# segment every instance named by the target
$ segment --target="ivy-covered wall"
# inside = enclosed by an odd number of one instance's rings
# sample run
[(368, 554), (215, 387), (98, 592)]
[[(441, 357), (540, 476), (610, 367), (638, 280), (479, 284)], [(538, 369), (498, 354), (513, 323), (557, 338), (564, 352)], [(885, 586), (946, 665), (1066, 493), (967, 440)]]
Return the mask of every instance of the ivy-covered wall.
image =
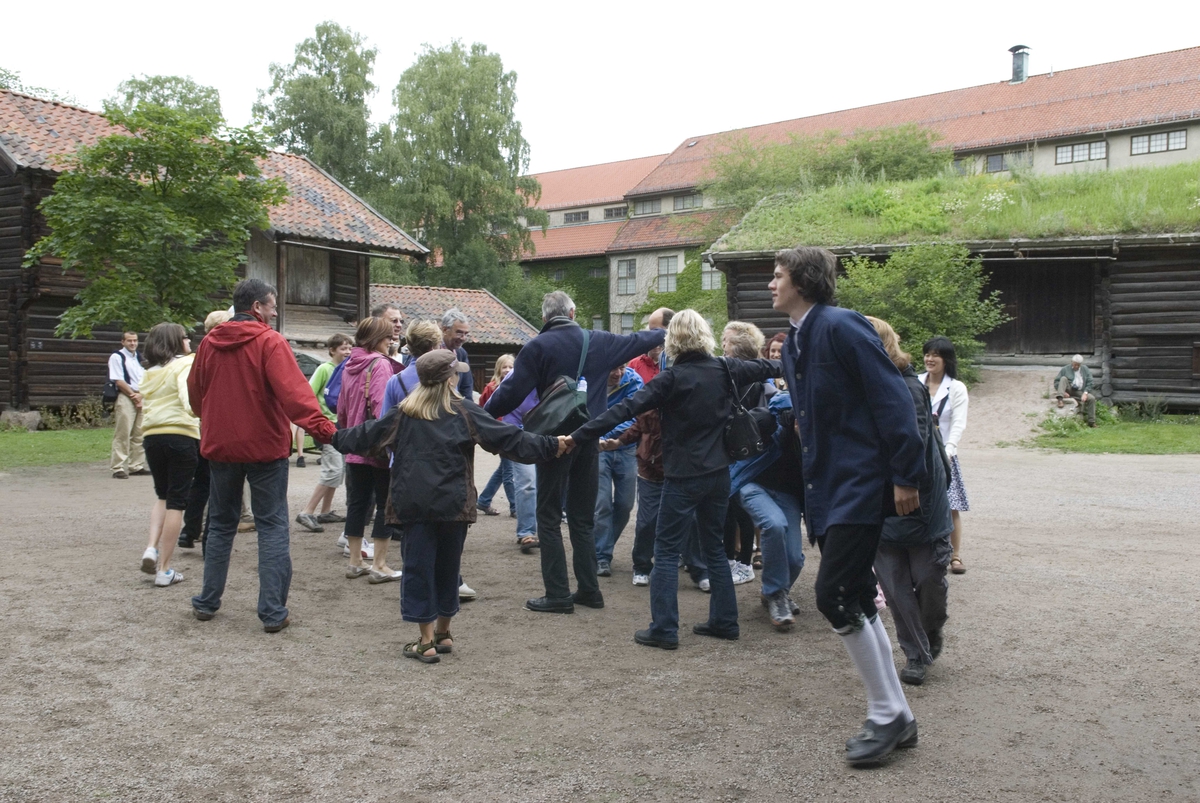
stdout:
[(684, 268), (676, 276), (676, 291), (661, 293), (652, 288), (647, 301), (638, 312), (639, 316), (644, 316), (663, 306), (676, 311), (690, 308), (695, 310), (711, 322), (712, 328), (718, 336), (728, 321), (726, 293), (724, 285), (725, 277), (721, 276), (722, 286), (715, 290), (702, 290), (702, 269), (701, 250), (697, 248), (685, 250)]
[[(582, 325), (590, 327), (593, 316), (599, 315), (606, 324), (609, 314), (609, 290), (608, 259), (603, 256), (523, 263), (522, 267), (528, 269), (530, 276), (547, 282), (557, 289), (562, 289), (572, 297), (577, 307), (576, 319)], [(562, 271), (562, 280), (555, 280), (557, 271)], [(600, 274), (594, 279), (591, 274), (594, 269)]]

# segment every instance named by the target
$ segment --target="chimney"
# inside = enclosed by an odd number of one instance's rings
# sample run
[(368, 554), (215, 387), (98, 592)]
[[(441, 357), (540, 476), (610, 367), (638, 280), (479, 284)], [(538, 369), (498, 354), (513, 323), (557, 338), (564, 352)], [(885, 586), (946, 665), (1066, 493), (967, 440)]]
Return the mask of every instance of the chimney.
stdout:
[(1022, 45), (1018, 45), (1008, 49), (1012, 54), (1012, 76), (1009, 84), (1019, 84), (1025, 82), (1028, 77), (1028, 69), (1029, 47)]

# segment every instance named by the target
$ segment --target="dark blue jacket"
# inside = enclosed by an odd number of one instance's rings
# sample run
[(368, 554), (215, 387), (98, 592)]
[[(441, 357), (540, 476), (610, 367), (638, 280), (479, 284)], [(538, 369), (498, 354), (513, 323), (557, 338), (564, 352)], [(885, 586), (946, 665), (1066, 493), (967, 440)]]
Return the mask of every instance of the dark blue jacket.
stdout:
[[(540, 334), (522, 348), (509, 377), (499, 385), (484, 408), (496, 418), (511, 412), (522, 402), (531, 390), (537, 389), (539, 397), (562, 375), (575, 378), (582, 349), (582, 328), (571, 319), (559, 317), (546, 322)], [(604, 331), (592, 330), (583, 375), (587, 382), (588, 407), (591, 418), (597, 418), (607, 410), (607, 375), (614, 368), (663, 344), (666, 332), (660, 329), (617, 335)]]
[[(472, 370), (460, 374), (457, 390), (462, 397), (469, 400), (474, 401), (473, 389), (474, 385), (473, 374)], [(456, 359), (462, 363), (469, 364), (469, 356), (465, 348), (461, 347), (455, 349)]]
[(898, 370), (889, 358), (871, 324), (858, 312), (819, 304), (810, 309), (798, 333), (793, 329), (784, 345), (782, 358), (800, 432), (806, 511), (810, 535), (820, 538), (830, 526), (850, 524), (881, 524), (886, 514), (895, 512), (891, 493), (892, 485), (919, 486), (925, 476), (924, 445), (918, 431), (912, 399)]

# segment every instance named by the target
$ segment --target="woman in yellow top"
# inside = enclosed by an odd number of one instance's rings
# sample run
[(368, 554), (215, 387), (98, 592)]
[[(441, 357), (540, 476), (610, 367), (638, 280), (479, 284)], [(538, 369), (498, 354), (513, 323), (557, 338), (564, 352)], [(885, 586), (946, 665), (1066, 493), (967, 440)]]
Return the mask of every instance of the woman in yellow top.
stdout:
[(163, 587), (183, 581), (183, 575), (170, 567), (170, 560), (179, 535), (191, 485), (199, 457), (199, 419), (192, 414), (187, 391), (187, 380), (194, 358), (187, 333), (180, 324), (160, 323), (151, 329), (145, 341), (144, 362), (147, 368), (140, 390), (143, 396), (143, 434), (147, 460), (153, 479), (157, 500), (151, 512), (149, 540), (141, 562), (141, 571), (155, 575), (154, 586)]

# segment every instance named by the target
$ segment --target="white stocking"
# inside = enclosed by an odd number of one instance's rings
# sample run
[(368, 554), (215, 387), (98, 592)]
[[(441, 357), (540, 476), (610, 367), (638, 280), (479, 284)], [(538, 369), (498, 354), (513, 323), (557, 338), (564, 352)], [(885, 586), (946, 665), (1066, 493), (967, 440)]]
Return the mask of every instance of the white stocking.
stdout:
[(888, 672), (895, 676), (895, 669), (889, 656), (886, 661), (881, 660), (876, 634), (870, 622), (864, 622), (863, 627), (856, 631), (838, 632), (866, 689), (868, 707), (867, 718), (879, 724), (890, 723), (906, 710), (906, 704), (903, 695), (894, 691), (888, 678)]

